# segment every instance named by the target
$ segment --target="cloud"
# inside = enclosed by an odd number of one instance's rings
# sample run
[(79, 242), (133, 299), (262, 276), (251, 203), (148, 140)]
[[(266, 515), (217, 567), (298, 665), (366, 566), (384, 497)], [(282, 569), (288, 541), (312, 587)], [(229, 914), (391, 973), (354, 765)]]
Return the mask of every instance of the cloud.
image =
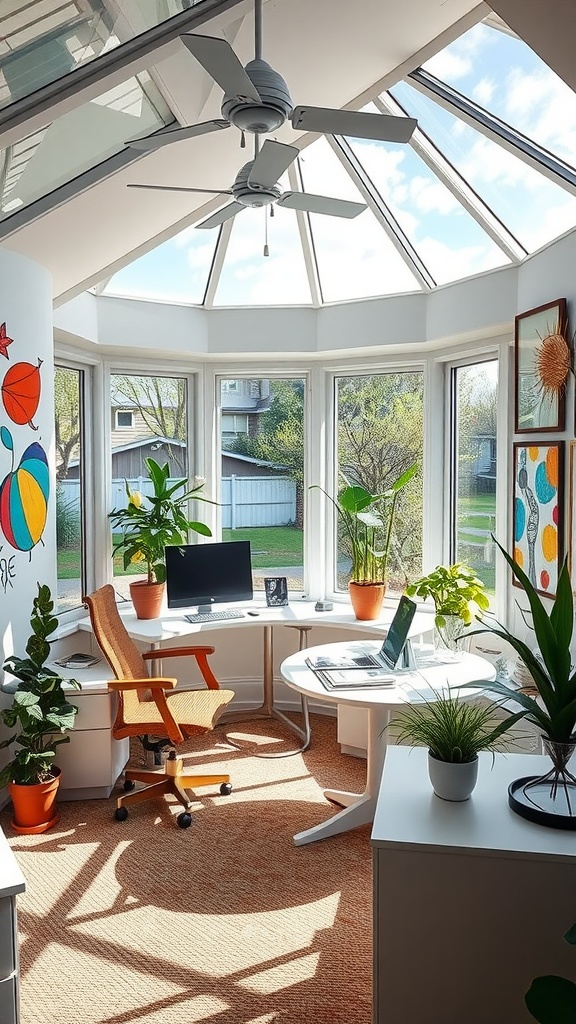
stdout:
[(472, 71), (473, 65), (472, 60), (468, 57), (451, 51), (447, 49), (437, 54), (426, 62), (425, 67), (426, 71), (438, 78), (446, 81), (457, 80), (465, 77)]
[(480, 105), (485, 107), (489, 107), (491, 101), (495, 90), (495, 82), (486, 78), (482, 78), (475, 86), (472, 92), (473, 99)]

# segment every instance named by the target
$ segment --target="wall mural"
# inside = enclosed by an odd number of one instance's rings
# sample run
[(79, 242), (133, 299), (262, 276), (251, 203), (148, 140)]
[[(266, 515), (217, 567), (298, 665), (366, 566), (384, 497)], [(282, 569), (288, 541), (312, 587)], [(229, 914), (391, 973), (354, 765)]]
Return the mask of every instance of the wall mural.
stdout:
[[(38, 439), (27, 445), (25, 431), (38, 429), (34, 422), (41, 398), (41, 371), (42, 361), (39, 357), (36, 365), (26, 361), (20, 361), (11, 365), (4, 375), (0, 388), (4, 412), (13, 428), (0, 424), (0, 440), (2, 448), (9, 454), (9, 467), (6, 473), (0, 453), (0, 540), (16, 551), (27, 552), (31, 562), (33, 549), (41, 542), (47, 520), (50, 486), (47, 453)], [(15, 556), (0, 542), (0, 588), (4, 593), (12, 587), (16, 574)], [(0, 354), (9, 360), (8, 346), (14, 344), (14, 339), (8, 336), (6, 321), (0, 327)], [(23, 428), (12, 434), (14, 427)]]

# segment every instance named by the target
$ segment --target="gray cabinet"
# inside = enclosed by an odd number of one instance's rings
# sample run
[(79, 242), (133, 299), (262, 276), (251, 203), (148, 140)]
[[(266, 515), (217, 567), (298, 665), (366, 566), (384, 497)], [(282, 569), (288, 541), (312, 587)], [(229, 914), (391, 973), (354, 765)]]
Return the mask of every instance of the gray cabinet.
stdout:
[(25, 881), (3, 832), (0, 829), (0, 1024), (19, 1024), (19, 966), (16, 898), (18, 894), (25, 891)]
[(536, 825), (518, 816), (507, 805), (507, 787), (514, 779), (548, 770), (550, 761), (542, 755), (510, 754), (481, 755), (478, 784), (469, 802), (449, 803), (433, 795), (427, 772), (427, 750), (396, 746), (388, 749), (372, 834), (374, 877), (374, 1019), (377, 1024), (407, 1020), (412, 1024), (499, 1024), (506, 1021), (516, 1024), (534, 1024), (524, 1004), (524, 995), (535, 975), (558, 974), (574, 979), (576, 968), (574, 949), (563, 942), (563, 934), (576, 920), (576, 833)]

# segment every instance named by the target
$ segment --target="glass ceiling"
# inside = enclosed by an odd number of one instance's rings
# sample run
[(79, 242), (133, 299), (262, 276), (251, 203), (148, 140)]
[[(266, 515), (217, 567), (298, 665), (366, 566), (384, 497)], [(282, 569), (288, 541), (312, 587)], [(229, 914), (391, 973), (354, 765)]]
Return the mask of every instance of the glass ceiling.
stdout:
[(180, 13), (197, 5), (202, 0), (123, 0), (120, 14), (116, 5), (103, 0), (61, 0), (57, 5), (42, 0), (12, 0), (0, 3), (0, 109), (25, 97), (83, 65)]
[[(273, 218), (261, 211), (245, 210), (218, 229), (197, 231), (193, 226), (124, 268), (98, 288), (99, 293), (219, 306), (289, 304), (318, 304), (432, 288), (518, 261), (576, 225), (576, 95), (520, 39), (490, 23), (480, 23), (443, 50), (418, 71), (364, 108), (385, 113), (402, 111), (418, 119), (418, 126), (409, 145), (324, 137), (305, 148), (281, 187), (367, 203), (368, 208), (353, 220), (298, 212), (276, 206)], [(464, 99), (481, 108), (482, 120), (474, 124), (462, 113)], [(564, 178), (541, 156), (544, 149), (568, 166)], [(438, 81), (443, 98), (428, 87), (426, 73)], [(498, 134), (495, 118), (504, 123), (506, 145)], [(269, 255), (263, 255), (267, 231)]]

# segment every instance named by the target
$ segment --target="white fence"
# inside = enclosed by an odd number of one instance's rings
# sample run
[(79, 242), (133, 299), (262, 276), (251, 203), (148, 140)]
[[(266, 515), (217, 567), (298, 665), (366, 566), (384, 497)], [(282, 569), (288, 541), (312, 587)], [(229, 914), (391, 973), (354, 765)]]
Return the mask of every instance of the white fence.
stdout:
[[(286, 525), (296, 521), (296, 482), (285, 477), (246, 477), (231, 476), (222, 479), (222, 528), (262, 527)], [(69, 480), (60, 483), (64, 503), (72, 509), (79, 509), (80, 491), (79, 480)], [(127, 500), (124, 479), (112, 481), (111, 508), (126, 508)], [(145, 495), (154, 491), (148, 478), (128, 479), (129, 488)], [(200, 502), (196, 507), (198, 518), (202, 519)]]

